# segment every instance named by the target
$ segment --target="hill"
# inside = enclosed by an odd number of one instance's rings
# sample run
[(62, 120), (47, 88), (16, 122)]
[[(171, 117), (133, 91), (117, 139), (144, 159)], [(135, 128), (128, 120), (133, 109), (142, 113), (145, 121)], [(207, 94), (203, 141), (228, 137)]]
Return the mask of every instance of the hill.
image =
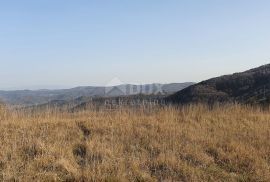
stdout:
[(270, 103), (270, 64), (259, 67), (244, 72), (232, 74), (210, 79), (199, 83), (186, 88), (165, 99), (169, 102), (179, 104), (196, 103), (201, 102), (205, 103), (226, 102), (237, 102), (247, 104), (261, 104)]
[(77, 98), (82, 97), (109, 97), (124, 96), (142, 94), (147, 94), (151, 95), (152, 94), (161, 92), (163, 95), (167, 95), (172, 94), (189, 86), (195, 83), (186, 82), (188, 83), (157, 84), (136, 85), (126, 84), (117, 86), (101, 87), (95, 87), (91, 86), (71, 88), (72, 89), (48, 90), (27, 90), (5, 91), (0, 91), (0, 99), (9, 104), (16, 105), (22, 105), (27, 106), (44, 104), (53, 101), (71, 101)]

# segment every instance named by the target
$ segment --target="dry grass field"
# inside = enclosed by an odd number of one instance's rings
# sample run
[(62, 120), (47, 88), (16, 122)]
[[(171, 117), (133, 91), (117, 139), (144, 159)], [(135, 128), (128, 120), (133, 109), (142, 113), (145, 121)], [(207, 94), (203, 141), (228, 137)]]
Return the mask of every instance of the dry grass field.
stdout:
[(134, 109), (120, 109), (116, 111), (97, 111), (85, 110), (73, 113), (65, 112), (59, 112), (55, 109), (34, 112), (9, 110), (1, 109), (0, 116), (0, 148), (0, 181), (88, 181), (105, 181), (109, 182), (126, 181), (215, 181), (270, 181), (270, 111), (236, 105), (224, 106), (217, 106), (211, 109), (202, 105), (180, 107), (178, 108), (171, 107), (157, 108), (152, 110)]

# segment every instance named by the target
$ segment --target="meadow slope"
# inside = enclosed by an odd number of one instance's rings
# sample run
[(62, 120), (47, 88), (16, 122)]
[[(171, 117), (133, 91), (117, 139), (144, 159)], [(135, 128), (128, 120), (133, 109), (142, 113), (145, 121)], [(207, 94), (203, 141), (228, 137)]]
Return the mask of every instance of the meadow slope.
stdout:
[(179, 108), (167, 107), (149, 110), (139, 109), (121, 109), (114, 111), (95, 111), (88, 109), (75, 113), (62, 112), (52, 109), (41, 111), (16, 111), (1, 109), (0, 116), (1, 121), (0, 126), (0, 181), (105, 181), (109, 182), (118, 181), (224, 181), (270, 181), (270, 111), (237, 105), (217, 106), (211, 109), (202, 105), (192, 105)]

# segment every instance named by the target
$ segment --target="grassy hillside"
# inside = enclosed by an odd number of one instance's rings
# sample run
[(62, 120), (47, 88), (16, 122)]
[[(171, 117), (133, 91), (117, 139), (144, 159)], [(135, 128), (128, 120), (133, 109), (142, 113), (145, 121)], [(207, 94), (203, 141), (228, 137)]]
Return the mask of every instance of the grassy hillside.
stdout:
[(112, 181), (221, 181), (270, 181), (270, 111), (236, 105), (224, 106), (217, 106), (211, 110), (208, 107), (201, 105), (178, 108), (167, 107), (150, 110), (121, 109), (112, 111), (93, 111), (87, 110), (71, 113), (58, 112), (57, 110), (45, 110), (41, 112), (11, 111), (4, 110), (0, 113), (1, 117), (0, 134), (0, 181)]

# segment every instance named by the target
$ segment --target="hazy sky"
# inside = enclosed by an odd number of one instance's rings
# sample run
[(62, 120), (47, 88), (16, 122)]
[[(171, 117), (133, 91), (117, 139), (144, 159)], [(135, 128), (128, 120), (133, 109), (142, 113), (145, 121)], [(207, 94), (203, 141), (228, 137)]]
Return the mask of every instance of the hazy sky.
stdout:
[(126, 83), (166, 83), (170, 82), (199, 81), (212, 77), (244, 70), (270, 62), (270, 0), (264, 0), (5, 0), (0, 0), (0, 89), (55, 87), (69, 87), (83, 85), (105, 85), (112, 79), (116, 77)]

